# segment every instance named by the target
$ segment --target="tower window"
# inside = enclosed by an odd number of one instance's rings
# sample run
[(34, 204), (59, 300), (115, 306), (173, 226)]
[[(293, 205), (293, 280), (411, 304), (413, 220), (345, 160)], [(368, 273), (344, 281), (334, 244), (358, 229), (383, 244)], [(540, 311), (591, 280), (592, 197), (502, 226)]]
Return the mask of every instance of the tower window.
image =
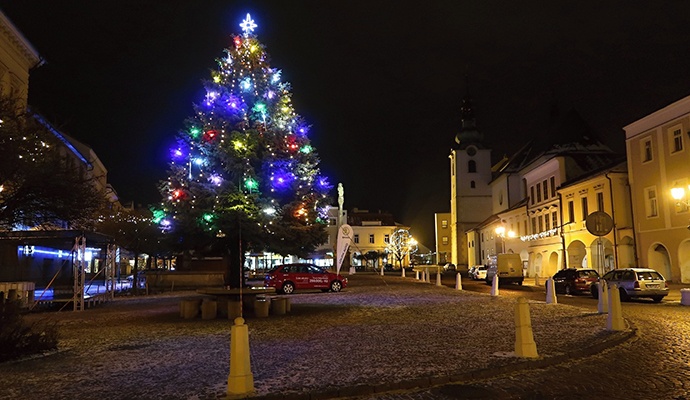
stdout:
[(471, 181), (470, 183), (470, 187), (472, 188), (476, 188), (476, 184), (475, 181)]
[(468, 173), (475, 173), (476, 171), (476, 162), (473, 160), (469, 160), (468, 163)]

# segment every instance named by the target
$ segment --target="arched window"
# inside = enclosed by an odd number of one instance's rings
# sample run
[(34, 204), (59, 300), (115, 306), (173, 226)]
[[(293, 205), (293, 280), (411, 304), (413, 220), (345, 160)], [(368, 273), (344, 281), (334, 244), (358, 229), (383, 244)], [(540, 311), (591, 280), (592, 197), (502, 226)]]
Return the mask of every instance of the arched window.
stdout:
[(468, 163), (468, 172), (471, 173), (475, 173), (476, 171), (476, 162), (473, 160), (469, 160)]
[(476, 186), (475, 181), (471, 181), (470, 183), (470, 187), (472, 188), (476, 188)]

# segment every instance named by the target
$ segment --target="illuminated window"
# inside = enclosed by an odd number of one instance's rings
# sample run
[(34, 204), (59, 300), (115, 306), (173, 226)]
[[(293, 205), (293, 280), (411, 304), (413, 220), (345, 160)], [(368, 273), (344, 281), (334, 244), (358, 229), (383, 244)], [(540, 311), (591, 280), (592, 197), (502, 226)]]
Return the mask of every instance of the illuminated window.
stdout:
[(375, 239), (374, 234), (370, 234), (369, 237), (369, 243), (371, 244), (375, 243)]
[(384, 237), (384, 243), (388, 243), (386, 244), (390, 243), (390, 236), (387, 234), (385, 234)]
[(448, 226), (448, 221), (446, 220), (442, 220), (442, 224), (441, 222), (442, 228), (447, 228)]
[(558, 213), (554, 211), (551, 215), (552, 217), (552, 227), (554, 228), (558, 227)]
[(442, 242), (444, 245), (448, 245), (449, 241), (448, 237), (447, 236), (443, 236), (445, 237), (442, 237)]
[(354, 242), (355, 243), (359, 243), (359, 234), (355, 234), (353, 238)]

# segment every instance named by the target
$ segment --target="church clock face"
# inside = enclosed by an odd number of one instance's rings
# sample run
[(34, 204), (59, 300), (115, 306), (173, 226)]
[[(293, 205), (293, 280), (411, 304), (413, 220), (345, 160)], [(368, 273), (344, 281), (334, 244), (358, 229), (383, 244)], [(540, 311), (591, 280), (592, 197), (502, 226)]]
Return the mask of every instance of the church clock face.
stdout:
[(466, 149), (466, 153), (470, 156), (472, 156), (476, 155), (477, 151), (477, 149), (473, 146), (471, 146)]

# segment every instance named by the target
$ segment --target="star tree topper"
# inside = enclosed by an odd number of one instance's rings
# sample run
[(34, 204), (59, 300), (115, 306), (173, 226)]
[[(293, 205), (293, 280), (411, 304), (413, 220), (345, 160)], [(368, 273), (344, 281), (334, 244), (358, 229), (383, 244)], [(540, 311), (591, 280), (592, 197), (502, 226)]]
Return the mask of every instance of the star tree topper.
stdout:
[(257, 26), (253, 20), (251, 18), (250, 14), (248, 13), (245, 19), (244, 19), (240, 25), (243, 31), (245, 36), (247, 36), (252, 33)]

